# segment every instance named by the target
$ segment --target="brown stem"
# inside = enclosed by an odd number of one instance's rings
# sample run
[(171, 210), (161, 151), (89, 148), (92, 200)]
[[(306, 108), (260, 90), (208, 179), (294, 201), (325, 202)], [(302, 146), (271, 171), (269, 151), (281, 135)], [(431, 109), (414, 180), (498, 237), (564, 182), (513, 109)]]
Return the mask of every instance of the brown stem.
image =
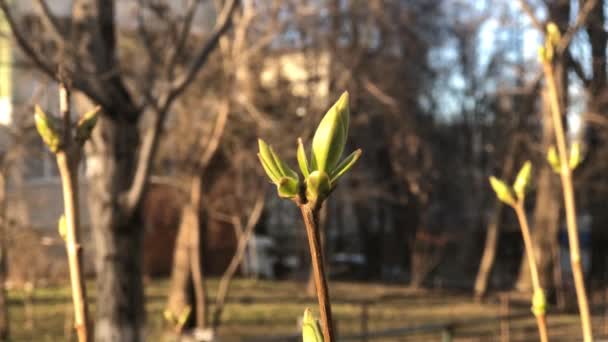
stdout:
[(546, 320), (546, 316), (547, 315), (544, 314), (540, 315), (534, 315), (536, 316), (537, 324), (539, 328), (540, 341), (543, 342), (547, 342), (548, 340), (548, 336)]
[(313, 208), (310, 203), (298, 205), (302, 214), (306, 229), (311, 257), (318, 300), (324, 339), (325, 342), (333, 342), (335, 334), (333, 328), (331, 307), (327, 283), (324, 268), (323, 258), (318, 228), (318, 208)]
[[(544, 293), (543, 289), (540, 284), (539, 275), (535, 258), (535, 251), (531, 237), (528, 223), (524, 208), (522, 201), (521, 201), (513, 206), (520, 224), (526, 253), (528, 259), (529, 267), (531, 274), (532, 284), (534, 289), (534, 293)], [(536, 316), (539, 332), (541, 342), (547, 342), (548, 338), (546, 322), (546, 317), (544, 312), (540, 313), (535, 310), (534, 315)]]
[[(73, 141), (70, 136), (71, 132), (64, 129), (66, 146), (56, 154), (56, 158), (61, 178), (64, 203), (66, 229), (65, 242), (68, 260), (74, 309), (76, 331), (80, 342), (90, 341), (90, 334), (86, 296), (86, 290), (82, 268), (82, 249), (79, 243), (78, 232), (79, 227), (78, 190), (77, 186), (78, 180), (77, 170), (80, 146), (73, 146)], [(62, 85), (60, 88), (60, 107), (66, 127), (70, 123), (69, 102), (69, 93)]]
[(568, 237), (569, 241), (571, 264), (581, 320), (584, 341), (589, 342), (593, 341), (592, 327), (588, 301), (585, 289), (585, 284), (581, 265), (580, 250), (578, 235), (578, 229), (576, 219), (576, 210), (572, 180), (571, 170), (568, 161), (568, 156), (560, 106), (553, 69), (550, 61), (544, 61), (543, 68), (547, 83), (550, 99), (550, 103), (560, 163), (560, 176), (562, 184), (566, 216)]

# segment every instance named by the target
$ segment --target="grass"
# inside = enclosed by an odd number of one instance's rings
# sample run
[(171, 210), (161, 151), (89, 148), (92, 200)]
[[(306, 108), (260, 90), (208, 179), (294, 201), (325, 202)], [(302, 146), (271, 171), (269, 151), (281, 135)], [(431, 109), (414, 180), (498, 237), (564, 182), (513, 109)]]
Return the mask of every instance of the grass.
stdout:
[[(474, 320), (486, 317), (495, 317), (500, 314), (499, 305), (490, 301), (484, 304), (474, 303), (467, 294), (427, 291), (415, 291), (402, 287), (370, 284), (331, 282), (332, 304), (338, 332), (342, 334), (357, 334), (361, 332), (362, 302), (368, 301), (368, 330), (372, 331), (459, 320)], [(318, 316), (316, 298), (305, 296), (304, 285), (292, 281), (274, 282), (259, 280), (236, 279), (232, 286), (231, 299), (225, 309), (220, 334), (222, 341), (238, 341), (245, 337), (290, 334), (296, 332), (296, 321), (306, 307), (310, 307)], [(66, 287), (48, 287), (36, 289), (33, 308), (33, 327), (29, 328), (26, 322), (24, 306), (25, 292), (19, 291), (9, 291), (12, 341), (65, 341), (70, 322), (66, 326), (66, 317), (71, 318), (70, 290)], [(166, 299), (168, 280), (153, 280), (146, 285), (147, 341), (160, 341), (163, 325), (162, 312)], [(486, 341), (498, 340), (500, 326), (498, 321), (456, 327), (454, 341)], [(577, 337), (581, 335), (577, 314), (548, 314), (549, 332), (555, 338), (562, 336), (568, 341), (568, 336)], [(521, 312), (530, 313), (529, 318), (510, 322), (511, 341), (536, 340), (537, 331), (534, 319), (527, 305), (512, 308), (512, 313)], [(440, 341), (440, 332), (426, 335), (418, 334), (404, 337), (375, 339), (374, 341)], [(211, 279), (209, 285), (210, 294), (213, 302), (218, 280)], [(94, 288), (90, 282), (88, 288), (90, 297), (95, 297)], [(596, 316), (596, 325), (600, 324), (601, 317)], [(74, 333), (70, 340), (76, 341)], [(94, 300), (91, 308), (94, 315)]]

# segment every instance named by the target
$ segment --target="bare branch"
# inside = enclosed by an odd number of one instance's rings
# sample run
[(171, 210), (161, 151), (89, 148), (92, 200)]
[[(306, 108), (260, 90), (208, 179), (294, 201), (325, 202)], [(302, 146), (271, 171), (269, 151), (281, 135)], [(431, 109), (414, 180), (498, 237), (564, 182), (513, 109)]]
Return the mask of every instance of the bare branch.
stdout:
[(65, 36), (61, 31), (61, 27), (57, 18), (52, 12), (49, 7), (45, 0), (37, 0), (36, 2), (39, 10), (41, 19), (42, 19), (47, 27), (49, 27), (51, 32), (54, 36), (56, 40), (59, 44), (64, 45), (65, 43)]
[(215, 154), (219, 146), (219, 143), (221, 139), (226, 125), (229, 112), (229, 107), (226, 101), (221, 104), (217, 119), (211, 136), (208, 140), (205, 149), (203, 153), (199, 164), (202, 169), (205, 169), (212, 158)]
[(583, 84), (585, 88), (588, 88), (591, 82), (586, 76), (582, 66), (571, 54), (567, 52), (566, 54), (566, 58), (567, 62)]
[(201, 50), (195, 59), (188, 72), (184, 76), (183, 80), (177, 83), (167, 94), (165, 100), (158, 103), (163, 105), (153, 104), (155, 115), (153, 126), (143, 139), (133, 181), (129, 190), (121, 195), (121, 203), (127, 215), (132, 214), (142, 198), (150, 173), (153, 157), (158, 147), (161, 132), (170, 107), (173, 102), (186, 88), (194, 79), (197, 73), (207, 60), (210, 54), (217, 45), (221, 36), (226, 32), (229, 26), (230, 19), (236, 7), (237, 0), (228, 0), (218, 20), (218, 24), (213, 33)]
[(574, 24), (568, 28), (567, 32), (563, 36), (557, 48), (558, 53), (561, 54), (567, 49), (574, 35), (586, 22), (591, 12), (598, 4), (598, 0), (589, 0), (585, 2), (583, 8), (579, 12), (576, 19)]
[(154, 69), (154, 64), (160, 64), (160, 57), (158, 53), (157, 49), (154, 48), (152, 38), (146, 28), (145, 25), (143, 10), (144, 7), (143, 0), (139, 0), (139, 5), (137, 9), (137, 18), (138, 24), (137, 31), (143, 42), (144, 47), (149, 57), (151, 62), (149, 67), (150, 71)]
[(24, 52), (34, 63), (39, 68), (50, 77), (53, 79), (57, 79), (56, 71), (58, 66), (50, 63), (37, 52), (29, 43), (29, 39), (22, 34), (22, 31), (17, 23), (9, 6), (6, 0), (0, 0), (0, 7), (5, 16), (17, 43)]
[(170, 56), (167, 69), (167, 76), (171, 79), (174, 75), (175, 68), (177, 64), (178, 57), (182, 54), (188, 37), (190, 33), (194, 16), (197, 8), (201, 0), (191, 0), (187, 7), (185, 18), (184, 17), (183, 22), (182, 28), (178, 35), (178, 39), (176, 45), (173, 47), (171, 56)]
[(223, 34), (227, 31), (230, 26), (232, 16), (237, 6), (238, 0), (227, 0), (227, 1), (219, 15), (215, 28), (214, 28), (210, 37), (201, 49), (196, 55), (193, 62), (183, 75), (174, 81), (167, 95), (165, 100), (161, 102), (161, 108), (165, 111), (168, 109), (177, 96), (183, 92), (186, 88), (195, 78), (198, 72), (206, 62), (210, 54), (214, 50)]
[(519, 3), (525, 13), (527, 14), (531, 21), (533, 25), (539, 32), (544, 33), (545, 31), (544, 26), (538, 19), (535, 14), (533, 9), (530, 6), (526, 0), (520, 0)]
[(221, 314), (225, 305), (230, 283), (240, 264), (246, 250), (247, 245), (250, 239), (254, 229), (262, 214), (265, 202), (265, 196), (264, 191), (260, 191), (256, 199), (254, 207), (250, 213), (245, 227), (238, 241), (237, 248), (232, 258), (228, 267), (222, 277), (219, 284), (214, 311), (212, 315), (211, 324), (212, 328), (217, 329), (221, 320)]

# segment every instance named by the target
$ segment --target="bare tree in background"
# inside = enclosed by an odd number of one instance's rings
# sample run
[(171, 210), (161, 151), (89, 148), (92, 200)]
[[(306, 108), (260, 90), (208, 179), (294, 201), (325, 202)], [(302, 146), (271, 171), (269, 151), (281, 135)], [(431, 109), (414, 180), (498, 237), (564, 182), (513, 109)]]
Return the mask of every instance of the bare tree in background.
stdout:
[[(135, 37), (121, 34), (128, 27), (121, 27), (116, 16), (117, 1), (78, 0), (73, 2), (69, 18), (58, 18), (44, 0), (36, 1), (40, 31), (25, 26), (20, 15), (11, 9), (8, 1), (2, 0), (0, 5), (9, 23), (16, 42), (32, 65), (52, 79), (57, 79), (60, 67), (74, 87), (94, 102), (102, 106), (103, 114), (87, 151), (90, 168), (90, 208), (96, 245), (97, 295), (95, 337), (97, 341), (138, 341), (143, 339), (144, 305), (141, 263), (142, 227), (136, 214), (146, 189), (152, 163), (166, 119), (174, 102), (191, 84), (230, 25), (230, 19), (237, 6), (237, 0), (227, 0), (217, 12), (215, 24), (202, 42), (191, 37), (193, 19), (200, 5), (200, 1), (190, 1), (179, 17), (169, 18), (173, 13), (170, 3), (140, 0), (136, 9), (139, 18)], [(125, 47), (118, 44), (130, 38), (145, 53), (137, 55), (139, 70), (123, 65)], [(151, 124), (140, 125), (145, 113), (149, 113)], [(151, 21), (155, 23), (153, 28), (145, 23)], [(190, 44), (197, 44), (191, 51)], [(139, 126), (146, 127), (142, 133)]]

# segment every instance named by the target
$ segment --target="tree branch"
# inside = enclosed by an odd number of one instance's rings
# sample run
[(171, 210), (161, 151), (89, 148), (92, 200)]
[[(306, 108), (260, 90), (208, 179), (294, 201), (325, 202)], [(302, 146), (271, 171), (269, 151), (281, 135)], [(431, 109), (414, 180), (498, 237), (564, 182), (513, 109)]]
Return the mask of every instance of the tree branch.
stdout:
[(160, 102), (162, 111), (166, 111), (170, 107), (172, 103), (187, 87), (195, 78), (198, 72), (206, 62), (210, 54), (214, 50), (223, 34), (227, 32), (231, 22), (231, 18), (238, 4), (238, 0), (227, 0), (227, 1), (220, 13), (216, 24), (210, 37), (201, 49), (196, 55), (193, 62), (184, 74), (174, 81), (164, 101)]
[(183, 25), (181, 30), (178, 35), (178, 39), (175, 47), (173, 48), (172, 53), (169, 58), (169, 61), (167, 69), (167, 77), (172, 78), (174, 75), (175, 68), (177, 64), (178, 58), (183, 52), (187, 39), (190, 33), (194, 16), (197, 8), (201, 0), (191, 0), (188, 4), (185, 17), (183, 20)]
[(57, 79), (56, 71), (57, 69), (57, 65), (47, 62), (29, 43), (29, 39), (22, 34), (22, 31), (17, 23), (9, 6), (6, 0), (0, 0), (0, 7), (5, 16), (17, 43), (27, 56), (33, 61), (36, 66), (53, 79)]
[(207, 166), (212, 158), (215, 154), (218, 148), (226, 125), (229, 112), (229, 107), (227, 102), (222, 102), (211, 137), (208, 140), (206, 146), (199, 163), (199, 167), (204, 170)]
[(542, 33), (544, 33), (545, 32), (544, 25), (539, 21), (534, 12), (534, 11), (527, 2), (526, 0), (520, 0), (519, 3), (525, 13), (527, 14), (535, 28)]
[(566, 33), (562, 37), (557, 48), (558, 54), (562, 54), (568, 47), (571, 41), (576, 33), (586, 22), (590, 14), (593, 9), (597, 4), (597, 0), (589, 0), (585, 2), (583, 8), (579, 12), (576, 19), (574, 24), (567, 29)]
[(38, 0), (36, 1), (40, 14), (40, 16), (45, 23), (50, 29), (50, 30), (55, 37), (57, 42), (63, 46), (65, 43), (65, 36), (61, 30), (61, 27), (57, 18), (52, 12), (45, 0)]
[(179, 94), (181, 94), (194, 79), (197, 73), (207, 61), (208, 57), (217, 45), (221, 36), (226, 32), (230, 25), (230, 19), (236, 7), (238, 0), (228, 0), (219, 17), (218, 22), (211, 36), (204, 45), (192, 64), (188, 71), (168, 92), (164, 100), (157, 103), (151, 103), (155, 112), (155, 120), (152, 128), (144, 138), (140, 151), (138, 162), (135, 171), (135, 175), (131, 186), (129, 190), (121, 195), (121, 204), (127, 215), (130, 216), (138, 206), (144, 192), (149, 177), (154, 155), (158, 148), (161, 132), (167, 117), (170, 107)]

